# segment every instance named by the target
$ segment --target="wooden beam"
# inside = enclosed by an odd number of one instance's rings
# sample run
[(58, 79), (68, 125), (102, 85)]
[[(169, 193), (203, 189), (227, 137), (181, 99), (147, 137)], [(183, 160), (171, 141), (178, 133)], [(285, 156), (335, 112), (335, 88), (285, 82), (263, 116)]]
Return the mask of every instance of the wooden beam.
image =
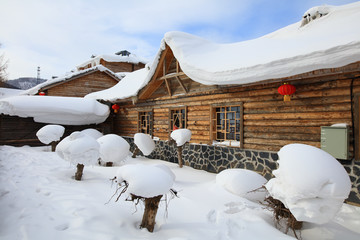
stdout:
[(176, 78), (178, 82), (182, 88), (185, 92), (186, 93), (188, 93), (188, 89), (186, 88), (181, 80), (177, 75)]
[(163, 80), (165, 81), (167, 90), (169, 94), (169, 96), (172, 96), (170, 85), (169, 81), (168, 80), (168, 79)]
[(181, 72), (177, 73), (170, 73), (159, 78), (156, 80), (162, 80), (172, 78), (181, 76), (185, 76), (185, 73)]

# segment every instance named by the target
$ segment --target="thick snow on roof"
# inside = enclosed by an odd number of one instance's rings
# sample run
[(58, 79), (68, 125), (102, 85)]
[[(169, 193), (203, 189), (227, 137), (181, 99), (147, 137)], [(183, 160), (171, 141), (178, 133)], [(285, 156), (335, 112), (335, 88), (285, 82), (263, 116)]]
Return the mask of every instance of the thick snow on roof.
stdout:
[(161, 43), (160, 49), (150, 69), (143, 69), (130, 74), (124, 78), (116, 85), (110, 89), (89, 94), (85, 97), (114, 101), (134, 96), (149, 82), (156, 69), (161, 53), (167, 44), (172, 50), (181, 67), (185, 74), (195, 81), (208, 85), (247, 84), (270, 79), (286, 77), (318, 69), (340, 67), (360, 60), (360, 29), (358, 25), (360, 18), (360, 2), (339, 6), (327, 6), (315, 7), (308, 10), (304, 14), (316, 14), (317, 10), (326, 10), (326, 15), (311, 21), (302, 27), (302, 20), (265, 36), (252, 40), (229, 44), (217, 44), (193, 35), (181, 32), (170, 32), (166, 33)]
[(96, 66), (100, 64), (100, 60), (102, 59), (108, 62), (123, 62), (137, 64), (141, 63), (146, 64), (148, 61), (146, 59), (139, 57), (134, 54), (130, 53), (130, 55), (129, 56), (115, 55), (109, 55), (105, 54), (103, 55), (99, 55), (86, 61), (83, 63), (77, 66), (76, 65), (77, 69), (84, 67), (85, 67), (90, 64), (92, 65), (90, 66)]
[(85, 98), (89, 98), (100, 99), (107, 101), (115, 101), (119, 99), (124, 99), (129, 97), (136, 96), (139, 90), (145, 86), (149, 81), (152, 74), (149, 73), (153, 72), (147, 67), (128, 73), (121, 81), (111, 88), (96, 92), (91, 93), (85, 96)]
[(26, 117), (33, 117), (35, 122), (70, 125), (77, 125), (96, 124), (104, 122), (107, 118), (110, 112), (108, 106), (100, 103), (93, 99), (89, 99), (70, 97), (37, 96), (17, 96), (1, 99), (0, 100), (0, 113), (13, 116)]
[(216, 44), (192, 35), (180, 32), (170, 32), (165, 34), (164, 40), (171, 48), (183, 71), (192, 79), (198, 82), (209, 85), (234, 84), (245, 84), (269, 79), (285, 77), (324, 68), (340, 67), (360, 60), (360, 29), (358, 25), (360, 21), (360, 2), (351, 4), (328, 8), (329, 13), (301, 27), (301, 21), (257, 39), (231, 44)]
[(110, 70), (102, 65), (97, 66), (79, 71), (76, 71), (67, 73), (63, 76), (54, 78), (55, 79), (50, 79), (27, 90), (23, 92), (23, 95), (33, 95), (37, 94), (40, 89), (56, 83), (64, 82), (70, 79), (86, 73), (94, 71), (107, 72), (111, 75), (116, 79), (121, 80), (125, 75), (125, 73), (115, 73)]

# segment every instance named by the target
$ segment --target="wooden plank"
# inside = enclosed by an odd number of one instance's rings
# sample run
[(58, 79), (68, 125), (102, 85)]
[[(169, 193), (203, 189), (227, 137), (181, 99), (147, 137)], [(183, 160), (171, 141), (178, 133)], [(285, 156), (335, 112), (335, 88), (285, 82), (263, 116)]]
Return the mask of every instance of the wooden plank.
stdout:
[(280, 120), (297, 119), (342, 119), (351, 118), (351, 114), (352, 113), (343, 111), (344, 112), (317, 112), (295, 113), (282, 113), (260, 114), (245, 114), (244, 116), (244, 120), (272, 120), (276, 119)]
[(166, 86), (169, 96), (173, 96), (172, 95), (170, 84), (168, 80), (169, 79), (165, 79), (165, 82)]

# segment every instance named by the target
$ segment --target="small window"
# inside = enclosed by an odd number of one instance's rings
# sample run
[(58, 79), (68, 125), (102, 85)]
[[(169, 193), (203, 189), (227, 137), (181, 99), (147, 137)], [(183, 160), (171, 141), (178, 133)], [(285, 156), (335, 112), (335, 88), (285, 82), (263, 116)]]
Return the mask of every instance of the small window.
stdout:
[(152, 111), (145, 111), (143, 112), (139, 112), (138, 115), (138, 132), (148, 134), (152, 136), (153, 132), (152, 128), (153, 124), (153, 115)]
[(240, 102), (239, 105), (217, 106), (213, 106), (212, 111), (212, 119), (211, 123), (212, 135), (212, 139), (215, 143), (233, 146), (237, 146), (242, 147), (243, 145), (243, 120), (242, 105)]
[(171, 131), (175, 130), (173, 129), (186, 128), (186, 108), (184, 107), (182, 108), (176, 108), (170, 109), (170, 119), (169, 124), (170, 122), (170, 131)]

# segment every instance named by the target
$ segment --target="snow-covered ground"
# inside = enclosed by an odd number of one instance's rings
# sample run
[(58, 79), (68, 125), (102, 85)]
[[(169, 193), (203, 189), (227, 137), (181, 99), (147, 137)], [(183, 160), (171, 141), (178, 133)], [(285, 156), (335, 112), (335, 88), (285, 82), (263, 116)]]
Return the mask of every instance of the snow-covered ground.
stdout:
[[(168, 204), (162, 201), (159, 208), (154, 232), (150, 233), (145, 229), (139, 229), (144, 207), (140, 204), (135, 207), (133, 202), (125, 201), (126, 195), (122, 196), (118, 202), (112, 197), (116, 189), (110, 180), (115, 176), (119, 167), (109, 167), (93, 166), (85, 169), (82, 181), (75, 181), (73, 177), (75, 168), (66, 161), (62, 159), (48, 148), (20, 147), (0, 146), (0, 239), (32, 239), (36, 240), (49, 239), (84, 239), (88, 240), (127, 239), (141, 239), (202, 240), (217, 239), (221, 240), (230, 239), (293, 239), (290, 232), (287, 236), (275, 227), (271, 213), (261, 204), (242, 198), (227, 191), (216, 183), (216, 175), (187, 167), (179, 168), (177, 164), (139, 157), (135, 159), (127, 158), (124, 164), (163, 164), (169, 167), (176, 176), (173, 188), (178, 191), (178, 196), (169, 201), (172, 195), (168, 195)], [(345, 203), (332, 222), (322, 225), (318, 225), (311, 223), (305, 223), (304, 228), (301, 232), (302, 239), (339, 239), (343, 240), (360, 239), (360, 208)]]

